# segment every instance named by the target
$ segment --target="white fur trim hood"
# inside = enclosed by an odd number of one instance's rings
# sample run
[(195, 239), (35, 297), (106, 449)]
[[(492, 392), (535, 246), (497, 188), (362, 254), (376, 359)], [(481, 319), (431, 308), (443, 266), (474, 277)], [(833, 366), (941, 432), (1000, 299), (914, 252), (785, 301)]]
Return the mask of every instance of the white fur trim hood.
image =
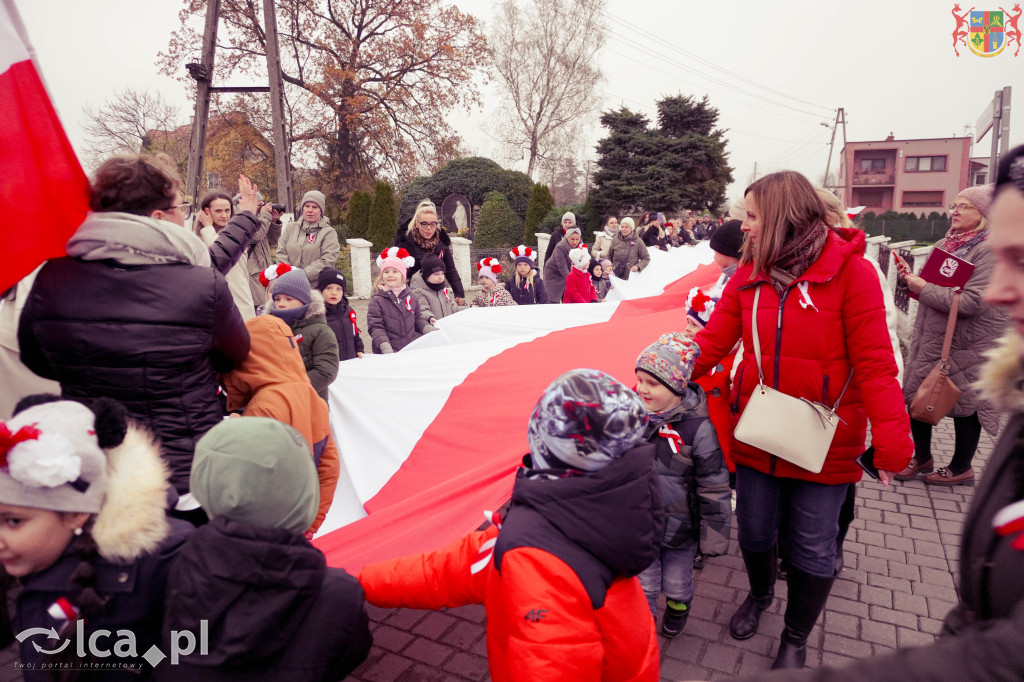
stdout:
[(147, 429), (130, 421), (122, 444), (107, 451), (107, 485), (104, 503), (95, 520), (92, 531), (99, 553), (110, 561), (130, 562), (157, 549), (169, 535), (170, 529), (166, 514), (169, 488), (167, 468), (160, 455), (159, 446), (155, 438)]
[(984, 399), (992, 403), (999, 411), (1014, 412), (1024, 412), (1024, 363), (1021, 358), (1023, 341), (1016, 331), (1010, 330), (1002, 337), (995, 348), (987, 352), (988, 360), (982, 369), (980, 377), (976, 385)]

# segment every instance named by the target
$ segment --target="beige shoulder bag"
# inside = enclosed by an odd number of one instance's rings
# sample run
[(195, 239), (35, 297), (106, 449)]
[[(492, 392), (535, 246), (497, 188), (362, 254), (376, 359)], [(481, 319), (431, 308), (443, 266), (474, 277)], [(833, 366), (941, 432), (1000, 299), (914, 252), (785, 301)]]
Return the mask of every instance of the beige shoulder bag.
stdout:
[(761, 286), (755, 291), (752, 318), (752, 339), (759, 372), (759, 383), (752, 394), (734, 430), (734, 435), (737, 440), (779, 457), (813, 473), (819, 473), (822, 469), (839, 421), (836, 410), (852, 379), (852, 371), (835, 404), (830, 408), (820, 403), (793, 397), (765, 385), (762, 367), (760, 345), (756, 316)]

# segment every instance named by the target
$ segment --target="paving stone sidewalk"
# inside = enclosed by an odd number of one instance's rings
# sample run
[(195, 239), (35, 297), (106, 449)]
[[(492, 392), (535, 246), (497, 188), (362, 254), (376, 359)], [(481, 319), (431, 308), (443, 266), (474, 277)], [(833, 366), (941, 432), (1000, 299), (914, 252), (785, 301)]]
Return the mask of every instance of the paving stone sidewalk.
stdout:
[[(961, 526), (975, 488), (967, 486), (944, 487), (926, 486), (920, 481), (896, 483), (888, 489), (866, 478), (858, 487), (857, 514), (845, 544), (845, 568), (834, 586), (823, 615), (808, 640), (808, 666), (842, 665), (856, 658), (882, 654), (900, 647), (929, 644), (939, 630), (944, 615), (958, 600), (956, 584)], [(743, 643), (730, 637), (727, 623), (749, 588), (735, 537), (735, 526), (729, 555), (711, 558), (696, 577), (696, 594), (685, 633), (672, 641), (660, 637), (662, 681), (725, 679), (733, 675), (768, 669), (775, 657), (785, 609), (786, 583), (777, 583), (775, 604), (763, 615), (759, 633)], [(362, 682), (489, 681), (486, 657), (484, 607), (470, 606), (437, 612), (369, 607), (376, 642), (368, 659), (350, 678)], [(948, 419), (934, 429), (933, 448), (937, 465), (948, 464), (953, 448), (952, 422)], [(995, 442), (984, 432), (974, 463), (975, 471), (981, 476)]]

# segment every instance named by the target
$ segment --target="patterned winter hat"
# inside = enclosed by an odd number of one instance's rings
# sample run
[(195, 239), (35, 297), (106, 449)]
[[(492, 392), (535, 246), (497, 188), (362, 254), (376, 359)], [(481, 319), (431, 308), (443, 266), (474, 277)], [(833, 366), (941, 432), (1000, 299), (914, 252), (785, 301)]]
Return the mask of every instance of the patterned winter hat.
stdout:
[(97, 439), (94, 413), (82, 403), (71, 401), (57, 401), (36, 405), (19, 413), (6, 423), (0, 422), (0, 503), (63, 512), (99, 513), (105, 495), (107, 458)]
[(273, 282), (273, 286), (270, 290), (272, 296), (281, 295), (286, 295), (298, 300), (304, 305), (308, 305), (311, 301), (311, 289), (305, 272), (300, 269), (293, 269), (288, 272), (280, 276)]
[(520, 262), (524, 262), (532, 266), (533, 266), (536, 260), (536, 254), (534, 250), (524, 245), (520, 245), (509, 251), (509, 256), (513, 261), (513, 265), (517, 266)]
[(700, 354), (700, 348), (696, 343), (676, 331), (661, 336), (641, 353), (636, 362), (636, 369), (647, 372), (677, 395), (683, 395), (692, 373), (695, 362)]
[(280, 263), (272, 265), (260, 272), (259, 279), (260, 283), (265, 287), (268, 287), (270, 283), (282, 275), (292, 270), (292, 266), (284, 263)]
[(585, 270), (591, 259), (589, 252), (587, 250), (586, 245), (582, 243), (569, 251), (569, 258), (573, 266), (581, 270)]
[(376, 261), (378, 268), (382, 271), (388, 267), (393, 267), (402, 273), (403, 277), (407, 276), (408, 268), (415, 264), (415, 259), (410, 255), (406, 249), (399, 247), (391, 247), (381, 252)]
[(714, 309), (718, 299), (709, 296), (700, 290), (699, 287), (694, 287), (689, 293), (687, 304), (687, 315), (695, 319), (702, 327), (706, 326)]
[(635, 393), (606, 373), (591, 369), (577, 369), (564, 374), (555, 380), (546, 390), (535, 407), (528, 426), (528, 439), (534, 467), (540, 469), (556, 468), (595, 471), (603, 468), (642, 441), (648, 418), (643, 403)]
[(503, 270), (498, 259), (492, 257), (480, 260), (477, 264), (478, 277), (488, 277), (497, 283), (497, 275)]

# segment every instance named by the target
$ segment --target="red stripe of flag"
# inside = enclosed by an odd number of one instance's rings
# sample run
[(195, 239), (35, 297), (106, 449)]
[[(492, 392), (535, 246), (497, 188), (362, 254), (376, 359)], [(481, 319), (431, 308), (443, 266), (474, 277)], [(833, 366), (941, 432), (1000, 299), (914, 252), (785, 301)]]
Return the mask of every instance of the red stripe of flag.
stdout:
[(605, 323), (560, 330), (505, 350), (485, 362), (453, 390), (437, 418), (428, 426), (408, 458), (383, 488), (364, 505), (370, 516), (318, 538), (314, 543), (325, 553), (329, 564), (355, 571), (367, 563), (438, 548), (481, 525), (483, 510), (495, 509), (509, 499), (515, 471), (528, 448), (526, 436), (529, 415), (544, 389), (559, 375), (573, 368), (595, 368), (609, 373), (632, 387), (636, 357), (663, 332), (683, 329), (686, 300), (691, 287), (712, 284), (721, 272), (715, 265), (704, 265), (673, 284), (660, 296), (621, 302), (611, 319)]

